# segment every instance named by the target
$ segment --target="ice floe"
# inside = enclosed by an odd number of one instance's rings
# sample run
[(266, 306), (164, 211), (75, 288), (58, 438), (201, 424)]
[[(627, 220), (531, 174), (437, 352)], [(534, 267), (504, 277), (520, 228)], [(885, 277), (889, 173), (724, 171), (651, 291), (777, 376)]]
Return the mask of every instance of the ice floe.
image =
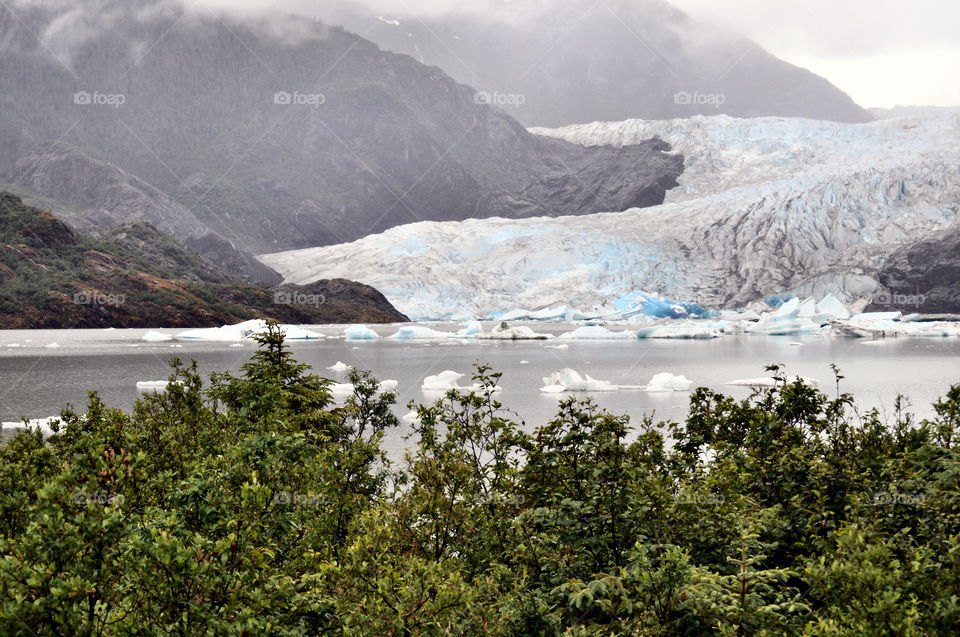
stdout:
[[(185, 331), (177, 334), (176, 338), (180, 340), (190, 340), (224, 342), (233, 342), (251, 339), (258, 334), (266, 332), (268, 328), (267, 321), (257, 319), (237, 324), (211, 328), (203, 328)], [(284, 332), (286, 340), (315, 340), (324, 339), (323, 335), (297, 326), (289, 325), (279, 325), (280, 329)]]
[(0, 429), (7, 431), (24, 431), (32, 429), (39, 429), (43, 436), (49, 436), (54, 434), (52, 426), (55, 423), (61, 423), (60, 417), (46, 417), (48, 418), (31, 419), (23, 421), (4, 422), (0, 423)]
[(347, 341), (365, 341), (376, 340), (380, 338), (378, 334), (374, 330), (362, 325), (354, 325), (347, 327), (344, 331), (344, 336)]
[(564, 333), (558, 337), (563, 340), (637, 340), (637, 334), (631, 331), (613, 331), (601, 326), (582, 326), (570, 332)]
[(705, 323), (690, 321), (676, 322), (650, 326), (639, 329), (636, 334), (639, 339), (712, 339), (721, 337), (723, 327), (728, 323), (723, 321), (718, 322), (714, 321)]
[(694, 383), (682, 375), (677, 375), (667, 372), (655, 374), (645, 388), (646, 392), (665, 392), (688, 391)]
[(609, 382), (592, 378), (589, 374), (581, 375), (573, 369), (566, 368), (543, 378), (542, 393), (585, 392), (610, 392), (619, 390), (619, 386)]
[(511, 327), (506, 321), (502, 321), (488, 333), (475, 334), (476, 338), (482, 340), (546, 340), (552, 337), (550, 335), (538, 333), (527, 327), (521, 326)]

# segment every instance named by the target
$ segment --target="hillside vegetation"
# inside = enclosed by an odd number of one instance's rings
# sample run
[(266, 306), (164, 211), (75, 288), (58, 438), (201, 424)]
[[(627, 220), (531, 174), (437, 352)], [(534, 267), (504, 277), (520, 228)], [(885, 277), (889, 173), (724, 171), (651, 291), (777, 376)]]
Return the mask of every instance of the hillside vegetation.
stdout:
[(216, 326), (257, 318), (272, 318), (291, 323), (392, 322), (407, 320), (377, 290), (361, 284), (342, 280), (317, 282), (307, 286), (289, 286), (273, 289), (234, 282), (229, 276), (151, 225), (138, 223), (105, 230), (96, 235), (78, 233), (48, 212), (24, 205), (20, 197), (0, 191), (0, 328), (189, 327)]

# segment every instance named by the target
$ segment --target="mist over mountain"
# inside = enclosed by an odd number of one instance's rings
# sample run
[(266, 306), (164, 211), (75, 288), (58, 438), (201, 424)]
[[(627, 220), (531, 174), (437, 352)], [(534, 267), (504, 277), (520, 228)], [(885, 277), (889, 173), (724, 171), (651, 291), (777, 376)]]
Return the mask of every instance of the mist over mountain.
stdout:
[(475, 100), (476, 90), (406, 56), (390, 53), (346, 30), (307, 18), (244, 21), (204, 12), (183, 13), (176, 4), (100, 2), (96, 11), (66, 10), (54, 3), (0, 8), (0, 82), (7, 88), (0, 97), (0, 183), (28, 198), (33, 195), (66, 202), (80, 225), (103, 225), (142, 219), (170, 232), (223, 265), (225, 249), (233, 263), (241, 255), (345, 242), (404, 223), (428, 220), (580, 214), (659, 204), (683, 168), (683, 160), (657, 139), (625, 149), (588, 149), (563, 141), (536, 137), (502, 110)]
[(387, 49), (410, 55), (423, 63), (439, 66), (456, 79), (476, 87), (508, 107), (512, 115), (529, 126), (558, 126), (596, 121), (619, 121), (632, 118), (658, 119), (725, 114), (740, 117), (781, 116), (850, 122), (871, 121), (871, 115), (826, 79), (777, 58), (755, 43), (697, 22), (662, 0), (613, 0), (606, 2), (520, 3), (499, 4), (487, 12), (423, 14), (413, 5), (403, 13), (379, 13), (387, 8), (368, 8), (355, 2), (342, 2), (323, 10), (337, 20)]

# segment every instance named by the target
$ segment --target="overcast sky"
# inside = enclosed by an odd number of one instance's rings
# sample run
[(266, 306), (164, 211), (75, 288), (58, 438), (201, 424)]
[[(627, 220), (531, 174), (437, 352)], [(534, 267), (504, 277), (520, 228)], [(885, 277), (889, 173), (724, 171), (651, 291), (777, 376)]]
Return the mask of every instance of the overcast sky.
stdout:
[[(779, 57), (826, 77), (864, 106), (925, 105), (960, 105), (960, 0), (670, 0), (693, 17), (714, 23), (751, 38)], [(425, 13), (471, 10), (476, 11), (528, 5), (544, 5), (545, 0), (355, 0), (386, 13)], [(234, 8), (245, 6), (275, 10), (280, 9), (322, 16), (324, 0), (199, 0), (206, 4)], [(565, 0), (550, 0), (548, 6)]]

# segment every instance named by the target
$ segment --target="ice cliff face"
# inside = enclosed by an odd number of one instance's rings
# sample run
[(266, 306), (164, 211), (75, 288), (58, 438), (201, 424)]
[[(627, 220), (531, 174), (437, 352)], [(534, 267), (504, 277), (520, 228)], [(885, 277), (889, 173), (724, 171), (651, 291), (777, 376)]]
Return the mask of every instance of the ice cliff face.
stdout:
[(736, 119), (723, 116), (681, 120), (602, 123), (533, 132), (585, 145), (627, 146), (657, 136), (685, 157), (686, 170), (662, 206), (619, 213), (548, 219), (467, 221), (458, 223), (421, 223), (400, 227), (350, 244), (263, 256), (262, 260), (293, 282), (350, 274), (379, 289), (406, 314), (418, 318), (439, 318), (454, 314), (565, 304), (576, 307), (613, 306), (633, 292), (641, 291), (714, 307), (738, 306), (785, 291), (818, 297), (832, 291), (845, 301), (873, 298), (881, 289), (879, 273), (893, 252), (960, 227), (960, 110), (924, 117), (911, 117), (854, 125), (786, 118)]

